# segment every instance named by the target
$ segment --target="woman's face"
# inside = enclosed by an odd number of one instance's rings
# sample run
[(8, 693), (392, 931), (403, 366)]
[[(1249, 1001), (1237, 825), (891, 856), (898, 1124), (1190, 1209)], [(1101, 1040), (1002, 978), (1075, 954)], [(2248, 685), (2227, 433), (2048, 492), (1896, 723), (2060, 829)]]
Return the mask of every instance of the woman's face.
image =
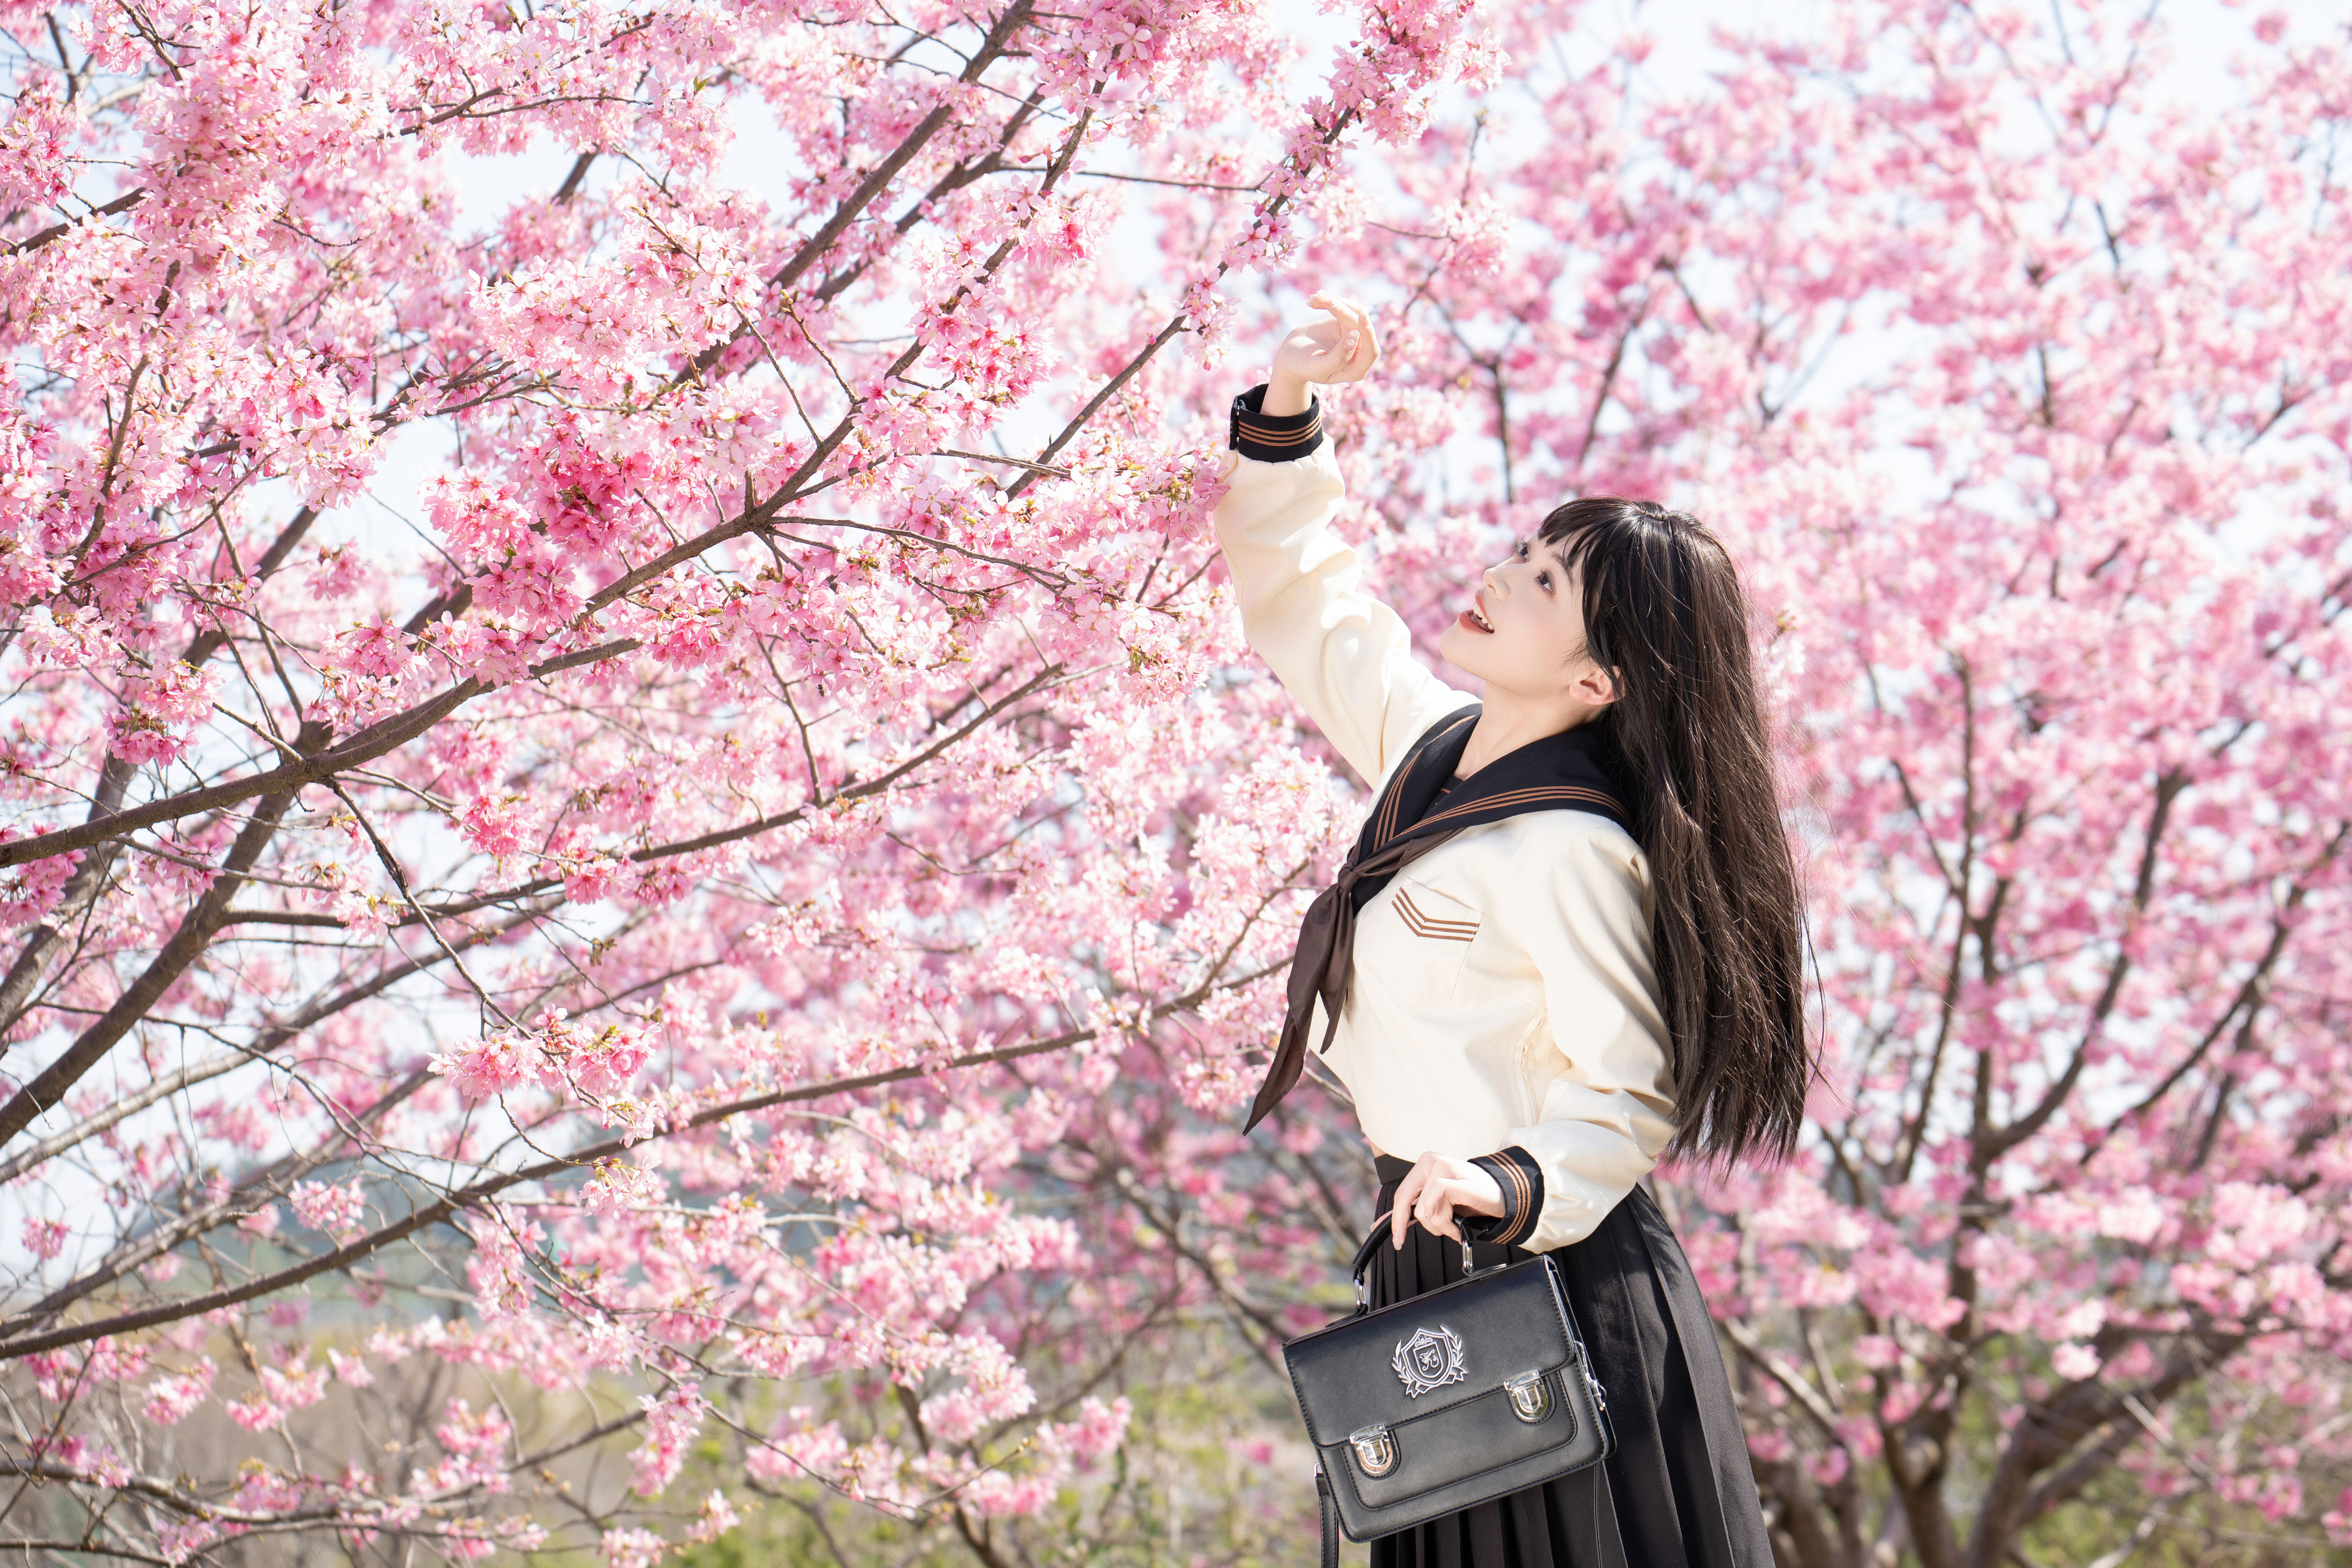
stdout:
[(1508, 559), (1486, 570), (1471, 605), (1463, 608), (1439, 638), (1439, 652), (1456, 668), (1485, 681), (1489, 705), (1498, 699), (1547, 706), (1565, 701), (1579, 710), (1578, 721), (1611, 700), (1608, 679), (1589, 656), (1581, 604), (1581, 582), (1567, 558), (1565, 543), (1547, 544), (1531, 538), (1520, 541)]

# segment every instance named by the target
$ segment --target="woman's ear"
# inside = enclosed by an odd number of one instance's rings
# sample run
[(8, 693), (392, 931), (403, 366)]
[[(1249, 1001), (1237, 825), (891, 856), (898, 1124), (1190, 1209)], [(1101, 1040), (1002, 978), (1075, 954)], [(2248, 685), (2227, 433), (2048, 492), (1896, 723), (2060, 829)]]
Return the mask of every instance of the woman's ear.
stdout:
[(1571, 684), (1570, 690), (1573, 697), (1588, 708), (1602, 708), (1617, 700), (1619, 694), (1618, 676), (1621, 672), (1614, 668), (1605, 670), (1596, 664), (1589, 663)]

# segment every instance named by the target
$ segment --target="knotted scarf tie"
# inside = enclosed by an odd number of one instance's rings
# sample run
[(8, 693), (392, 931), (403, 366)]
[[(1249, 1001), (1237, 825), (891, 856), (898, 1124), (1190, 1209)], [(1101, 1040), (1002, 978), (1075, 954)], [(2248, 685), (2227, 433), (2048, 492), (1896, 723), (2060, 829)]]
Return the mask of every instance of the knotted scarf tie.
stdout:
[(1442, 810), (1429, 809), (1463, 755), (1481, 709), (1475, 704), (1443, 719), (1423, 734), (1393, 773), (1333, 884), (1319, 893), (1305, 913), (1287, 984), (1287, 1010), (1271, 1062), (1244, 1128), (1246, 1133), (1290, 1091), (1303, 1072), (1315, 1004), (1320, 999), (1328, 1020), (1318, 1052), (1327, 1050), (1350, 992), (1356, 917), (1400, 870), (1465, 829), (1535, 809), (1578, 809), (1602, 815), (1631, 830), (1631, 819), (1620, 802), (1623, 793), (1607, 771), (1607, 739), (1587, 727), (1546, 737), (1487, 763), (1452, 792)]

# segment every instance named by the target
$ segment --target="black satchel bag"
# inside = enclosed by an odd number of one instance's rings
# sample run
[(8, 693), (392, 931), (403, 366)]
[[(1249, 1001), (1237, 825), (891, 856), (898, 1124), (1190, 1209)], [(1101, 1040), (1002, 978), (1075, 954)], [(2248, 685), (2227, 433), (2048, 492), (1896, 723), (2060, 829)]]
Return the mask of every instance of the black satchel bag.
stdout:
[(1352, 1267), (1359, 1299), (1355, 1314), (1286, 1345), (1286, 1362), (1317, 1458), (1324, 1568), (1338, 1568), (1333, 1510), (1349, 1541), (1366, 1542), (1579, 1470), (1605, 1459), (1613, 1447), (1603, 1389), (1595, 1377), (1555, 1264), (1549, 1256), (1474, 1270), (1465, 1242), (1464, 1279), (1378, 1310), (1370, 1310), (1365, 1275), (1375, 1248), (1388, 1242), (1385, 1217), (1360, 1248)]

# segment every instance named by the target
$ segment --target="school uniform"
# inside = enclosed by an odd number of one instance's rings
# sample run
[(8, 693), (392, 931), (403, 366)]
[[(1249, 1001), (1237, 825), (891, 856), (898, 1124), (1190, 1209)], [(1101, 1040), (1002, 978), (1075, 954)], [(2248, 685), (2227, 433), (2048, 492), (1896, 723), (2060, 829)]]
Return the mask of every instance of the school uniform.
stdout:
[[(1349, 1089), (1364, 1134), (1381, 1154), (1371, 1214), (1384, 1214), (1413, 1159), (1430, 1150), (1474, 1158), (1497, 1178), (1507, 1209), (1499, 1220), (1457, 1215), (1485, 1264), (1553, 1253), (1607, 1395), (1618, 1447), (1605, 1465), (1373, 1542), (1374, 1568), (1769, 1568), (1772, 1561), (1742, 1431), (1713, 1330), (1683, 1252), (1641, 1182), (1674, 1133), (1674, 1100), (1653, 954), (1650, 873), (1635, 834), (1638, 804), (1602, 733), (1579, 729), (1533, 743), (1461, 779), (1454, 772), (1478, 711), (1475, 698), (1443, 683), (1415, 658), (1402, 621), (1360, 587), (1360, 563), (1328, 527), (1344, 496), (1339, 470), (1321, 438), (1318, 406), (1289, 418), (1263, 416), (1257, 387), (1234, 404), (1232, 470), (1214, 518), (1250, 644), (1350, 765), (1377, 786), (1376, 803), (1345, 870), (1308, 913), (1290, 981), (1291, 1009), (1251, 1124), (1292, 1086), (1310, 1048)], [(1461, 1247), (1413, 1226), (1404, 1250), (1380, 1249), (1370, 1282), (1378, 1307), (1459, 1279)]]

